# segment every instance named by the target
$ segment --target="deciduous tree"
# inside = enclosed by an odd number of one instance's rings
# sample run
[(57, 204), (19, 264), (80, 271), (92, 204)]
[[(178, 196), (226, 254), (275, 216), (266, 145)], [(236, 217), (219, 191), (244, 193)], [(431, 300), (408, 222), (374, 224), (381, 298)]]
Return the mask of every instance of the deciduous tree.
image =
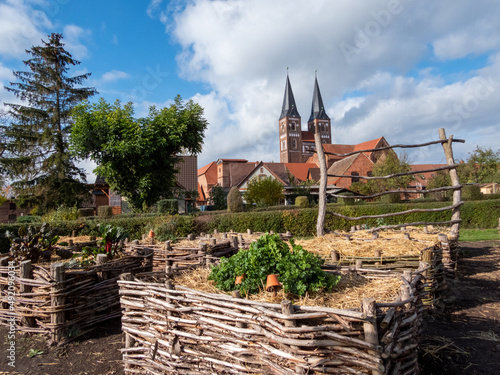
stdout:
[(272, 177), (269, 176), (262, 179), (254, 178), (249, 181), (247, 185), (247, 190), (245, 194), (245, 198), (246, 202), (251, 204), (255, 203), (257, 206), (264, 207), (276, 205), (280, 203), (284, 198), (283, 189), (283, 185), (278, 181)]
[(17, 81), (4, 88), (21, 100), (21, 104), (5, 103), (10, 109), (9, 113), (13, 123), (3, 127), (5, 151), (2, 157), (2, 163), (9, 175), (14, 181), (12, 185), (18, 194), (23, 195), (25, 199), (35, 203), (46, 209), (62, 205), (72, 206), (77, 203), (79, 194), (86, 192), (84, 171), (76, 166), (68, 150), (68, 138), (71, 128), (70, 111), (80, 102), (97, 93), (94, 88), (81, 87), (82, 83), (89, 77), (90, 73), (69, 77), (69, 69), (79, 64), (64, 47), (62, 34), (52, 33), (47, 42), (43, 41), (41, 46), (34, 46), (25, 52), (31, 57), (24, 62), (30, 71), (17, 71), (13, 73)]
[(197, 154), (201, 151), (204, 131), (208, 124), (203, 115), (203, 108), (191, 100), (184, 103), (179, 95), (170, 107), (159, 109), (152, 106), (147, 117), (135, 119), (132, 102), (122, 106), (118, 100), (112, 105), (102, 99), (97, 103), (83, 103), (76, 107), (73, 113), (74, 123), (70, 139), (72, 153), (81, 158), (91, 158), (98, 166), (93, 172), (104, 177), (112, 189), (126, 198), (135, 210), (146, 209), (156, 203), (159, 199), (171, 197), (176, 180), (176, 172), (175, 165), (179, 159), (178, 155), (186, 153)]

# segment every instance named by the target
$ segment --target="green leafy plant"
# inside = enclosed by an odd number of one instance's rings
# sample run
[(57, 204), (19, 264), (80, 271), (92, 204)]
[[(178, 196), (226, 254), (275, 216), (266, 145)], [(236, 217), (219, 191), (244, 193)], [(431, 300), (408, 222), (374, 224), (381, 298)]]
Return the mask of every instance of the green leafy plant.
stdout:
[(110, 224), (105, 225), (99, 225), (99, 229), (102, 239), (100, 245), (101, 248), (104, 248), (105, 253), (113, 255), (119, 250), (121, 250), (123, 246), (123, 242), (129, 235), (128, 231), (121, 227), (117, 227)]
[[(229, 258), (222, 258), (220, 264), (212, 269), (209, 280), (214, 280), (217, 288), (226, 291), (238, 289), (244, 294), (252, 294), (257, 293), (265, 287), (266, 278), (270, 274), (279, 274), (278, 278), (282, 285), (285, 292), (299, 295), (303, 295), (307, 292), (316, 292), (322, 290), (330, 290), (337, 284), (339, 277), (324, 272), (320, 266), (325, 262), (320, 257), (305, 250), (300, 245), (296, 245), (290, 240), (292, 250), (279, 236), (266, 234), (251, 244), (249, 250), (241, 251)], [(241, 284), (235, 285), (236, 276), (245, 275)]]
[(47, 223), (43, 223), (39, 230), (35, 227), (31, 226), (26, 227), (25, 225), (20, 226), (17, 235), (7, 230), (6, 235), (11, 241), (11, 245), (10, 250), (12, 255), (19, 260), (31, 260), (36, 263), (42, 254), (50, 257), (51, 250), (54, 249), (59, 238), (56, 234), (56, 229), (51, 229)]
[(32, 358), (38, 355), (44, 354), (44, 351), (40, 349), (30, 349), (28, 353), (28, 357), (31, 358)]

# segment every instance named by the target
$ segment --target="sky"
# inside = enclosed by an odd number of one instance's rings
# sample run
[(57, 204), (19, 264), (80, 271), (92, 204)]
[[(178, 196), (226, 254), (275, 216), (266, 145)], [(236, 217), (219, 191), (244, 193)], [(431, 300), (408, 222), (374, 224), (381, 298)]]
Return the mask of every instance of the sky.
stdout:
[[(332, 143), (355, 144), (384, 136), (390, 144), (414, 144), (438, 140), (438, 128), (444, 128), (447, 135), (467, 142), (454, 144), (455, 160), (466, 159), (478, 147), (500, 150), (500, 7), (497, 0), (335, 0), (150, 0), (146, 1), (114, 0), (0, 0), (0, 102), (15, 103), (19, 100), (2, 88), (15, 80), (11, 72), (28, 70), (22, 61), (28, 57), (25, 51), (47, 39), (47, 35), (54, 32), (63, 34), (65, 47), (81, 64), (71, 70), (70, 75), (92, 73), (85, 86), (96, 88), (99, 93), (90, 100), (133, 102), (137, 117), (146, 116), (150, 106), (168, 107), (178, 93), (185, 100), (192, 99), (203, 107), (208, 123), (202, 152), (198, 157), (198, 168), (220, 158), (242, 158), (251, 161), (279, 162), (278, 123), (288, 73), (304, 131), (310, 114), (314, 81), (317, 77), (326, 111), (332, 121)], [(444, 152), (439, 144), (424, 148), (404, 150), (412, 164), (446, 163)], [(92, 161), (81, 161), (92, 183)]]

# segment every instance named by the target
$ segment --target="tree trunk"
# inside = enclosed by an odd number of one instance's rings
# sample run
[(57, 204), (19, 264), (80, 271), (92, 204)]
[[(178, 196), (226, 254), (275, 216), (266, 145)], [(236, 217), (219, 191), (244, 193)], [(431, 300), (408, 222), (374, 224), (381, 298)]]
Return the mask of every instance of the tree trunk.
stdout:
[(324, 235), (324, 227), (326, 211), (326, 199), (327, 177), (327, 169), (324, 151), (322, 146), (319, 129), (317, 124), (315, 124), (315, 131), (314, 135), (315, 143), (316, 150), (319, 162), (320, 170), (319, 195), (318, 206), (317, 233), (318, 237)]

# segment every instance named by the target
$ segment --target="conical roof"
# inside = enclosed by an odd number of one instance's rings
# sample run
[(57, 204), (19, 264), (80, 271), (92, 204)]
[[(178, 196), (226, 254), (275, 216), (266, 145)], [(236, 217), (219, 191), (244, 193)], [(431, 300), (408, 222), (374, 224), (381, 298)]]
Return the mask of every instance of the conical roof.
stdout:
[(285, 90), (283, 104), (281, 114), (279, 120), (280, 120), (286, 117), (300, 117), (297, 108), (295, 101), (288, 74), (287, 74)]
[(315, 82), (314, 86), (313, 95), (312, 105), (310, 118), (309, 118), (308, 122), (310, 122), (316, 119), (325, 120), (330, 120), (329, 116), (326, 114), (323, 103), (317, 80), (317, 78), (315, 78)]

